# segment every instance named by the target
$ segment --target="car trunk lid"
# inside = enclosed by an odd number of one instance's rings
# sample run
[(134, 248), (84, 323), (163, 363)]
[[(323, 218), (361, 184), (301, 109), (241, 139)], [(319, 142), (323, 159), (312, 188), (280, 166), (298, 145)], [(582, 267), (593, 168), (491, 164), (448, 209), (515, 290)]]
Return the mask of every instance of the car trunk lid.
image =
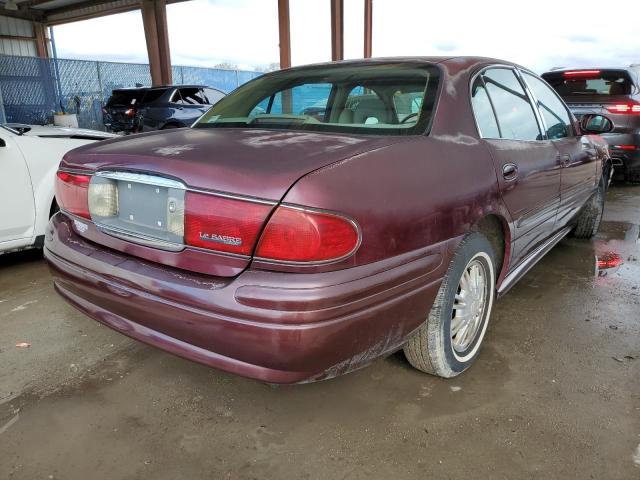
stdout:
[[(98, 231), (91, 240), (113, 247), (113, 238), (137, 246), (126, 250), (144, 258), (158, 260), (158, 250), (166, 251), (160, 262), (176, 265), (176, 257), (211, 249), (210, 261), (215, 263), (221, 254), (235, 256), (236, 269), (225, 268), (221, 276), (233, 276), (247, 267), (263, 227), (276, 205), (298, 179), (321, 167), (402, 140), (402, 137), (355, 136), (255, 129), (184, 129), (133, 136), (123, 140), (107, 141), (78, 149), (67, 155), (60, 166), (63, 170), (93, 174), (87, 189), (90, 216)], [(204, 267), (191, 262), (187, 269), (211, 274), (211, 265)]]

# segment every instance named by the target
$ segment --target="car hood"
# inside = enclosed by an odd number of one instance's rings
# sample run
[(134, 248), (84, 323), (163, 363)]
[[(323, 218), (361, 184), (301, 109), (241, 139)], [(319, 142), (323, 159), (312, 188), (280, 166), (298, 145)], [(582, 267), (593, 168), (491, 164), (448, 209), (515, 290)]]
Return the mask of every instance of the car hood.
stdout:
[(163, 132), (154, 132), (91, 144), (77, 149), (66, 155), (61, 166), (67, 168), (92, 171), (101, 170), (121, 170), (153, 173), (179, 179), (192, 188), (212, 190), (280, 201), (286, 192), (298, 179), (314, 170), (345, 159), (401, 141), (404, 137), (348, 135), (256, 129), (204, 128), (196, 129), (186, 128)]
[(56, 138), (66, 138), (81, 139), (96, 140), (113, 138), (117, 135), (101, 131), (87, 129), (50, 126), (28, 125), (29, 130), (23, 134), (24, 136), (33, 137)]

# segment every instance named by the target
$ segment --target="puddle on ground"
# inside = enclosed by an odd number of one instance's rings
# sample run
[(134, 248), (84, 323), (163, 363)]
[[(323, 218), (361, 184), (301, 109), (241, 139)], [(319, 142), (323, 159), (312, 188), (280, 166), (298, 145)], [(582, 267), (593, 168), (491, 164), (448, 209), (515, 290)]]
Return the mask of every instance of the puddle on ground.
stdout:
[(640, 295), (640, 225), (634, 223), (614, 221), (603, 221), (596, 237), (590, 241), (567, 238), (562, 241), (543, 258), (519, 283), (523, 287), (536, 289), (541, 295), (548, 289), (571, 291), (577, 289), (617, 289), (621, 293), (632, 295)]

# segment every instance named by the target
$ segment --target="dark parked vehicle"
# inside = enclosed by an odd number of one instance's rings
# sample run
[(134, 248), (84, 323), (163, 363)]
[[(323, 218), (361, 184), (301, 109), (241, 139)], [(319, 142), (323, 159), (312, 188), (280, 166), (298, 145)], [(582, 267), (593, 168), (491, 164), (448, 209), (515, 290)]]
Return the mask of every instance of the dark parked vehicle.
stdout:
[(114, 132), (136, 133), (146, 131), (190, 126), (215, 103), (225, 96), (224, 92), (210, 87), (195, 85), (182, 85), (178, 86), (148, 87), (127, 88), (114, 90), (103, 110), (103, 122), (107, 129)]
[[(596, 234), (603, 210), (609, 164), (606, 145), (597, 134), (612, 127), (605, 117), (593, 115), (578, 123), (554, 91), (534, 73), (505, 61), (467, 57), (444, 59), (435, 57), (358, 61), (302, 67), (268, 74), (249, 82), (219, 102), (191, 128), (107, 141), (74, 150), (62, 161), (56, 189), (62, 211), (52, 219), (44, 246), (58, 293), (87, 315), (125, 334), (178, 355), (235, 373), (275, 383), (315, 381), (351, 371), (402, 348), (413, 366), (432, 374), (451, 378), (468, 368), (478, 356), (495, 297), (504, 293), (567, 233), (586, 239)], [(318, 90), (324, 90), (324, 114), (320, 116)]]
[(609, 144), (616, 175), (632, 182), (640, 182), (640, 76), (637, 68), (596, 68), (572, 70), (557, 70), (545, 73), (542, 76), (561, 96), (578, 119), (587, 114), (606, 114), (614, 124), (613, 132), (603, 136)]

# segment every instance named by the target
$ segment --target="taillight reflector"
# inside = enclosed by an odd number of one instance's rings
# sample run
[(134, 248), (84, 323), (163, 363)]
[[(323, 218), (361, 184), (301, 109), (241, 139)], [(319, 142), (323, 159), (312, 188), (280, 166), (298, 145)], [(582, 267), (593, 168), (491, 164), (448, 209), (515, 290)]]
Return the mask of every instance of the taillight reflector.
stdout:
[(612, 148), (629, 151), (634, 150), (637, 148), (635, 145), (612, 145)]
[(186, 192), (185, 199), (185, 221), (184, 238), (187, 245), (236, 254), (251, 255), (254, 246), (263, 224), (272, 208), (272, 205), (193, 192)]
[(355, 251), (359, 242), (359, 233), (355, 224), (342, 216), (326, 213), (285, 206), (280, 206), (271, 217), (260, 239), (256, 252), (256, 257), (277, 261), (302, 262), (322, 262), (334, 260), (344, 257)]
[(63, 171), (58, 171), (55, 187), (56, 200), (61, 209), (78, 216), (89, 219), (91, 219), (88, 206), (88, 189), (91, 176), (82, 174), (76, 174)]
[(621, 104), (611, 105), (607, 107), (607, 110), (612, 113), (625, 114), (640, 114), (640, 104), (632, 103)]

